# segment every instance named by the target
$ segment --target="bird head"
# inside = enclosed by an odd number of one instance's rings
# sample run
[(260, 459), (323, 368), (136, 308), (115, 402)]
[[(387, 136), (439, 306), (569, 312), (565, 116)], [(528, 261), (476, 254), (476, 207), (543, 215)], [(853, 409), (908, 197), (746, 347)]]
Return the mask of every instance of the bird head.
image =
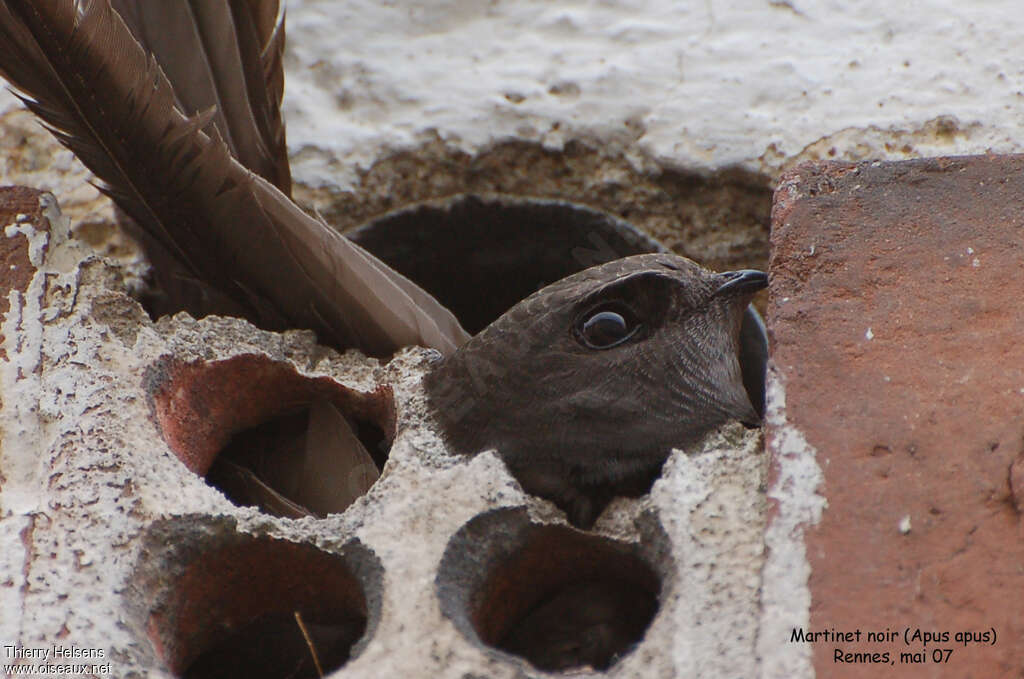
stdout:
[(470, 454), (494, 447), (513, 471), (538, 465), (582, 484), (614, 482), (637, 470), (661, 464), (671, 448), (687, 445), (718, 425), (733, 419), (754, 425), (759, 419), (744, 389), (738, 357), (740, 322), (753, 294), (767, 285), (767, 275), (753, 270), (713, 273), (685, 257), (659, 253), (628, 257), (587, 269), (547, 286), (517, 304), (449, 357), (426, 378), (427, 393), (440, 419), (445, 438), (457, 451)]

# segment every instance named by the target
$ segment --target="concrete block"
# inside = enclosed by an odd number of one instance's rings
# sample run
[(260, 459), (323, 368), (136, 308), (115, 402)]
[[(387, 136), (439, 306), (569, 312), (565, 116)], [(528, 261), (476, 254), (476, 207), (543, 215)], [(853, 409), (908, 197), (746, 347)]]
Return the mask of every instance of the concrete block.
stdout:
[[(447, 452), (436, 433), (419, 381), (439, 355), (411, 347), (384, 363), (352, 351), (341, 354), (317, 345), (311, 332), (269, 333), (236, 319), (211, 317), (197, 321), (182, 313), (153, 322), (126, 292), (122, 271), (75, 240), (52, 195), (14, 188), (0, 194), (9, 277), (0, 378), (4, 440), (0, 460), (0, 539), (4, 545), (0, 632), (7, 663), (74, 666), (77, 673), (125, 677), (204, 676), (231, 666), (242, 676), (317, 676), (309, 645), (329, 676), (523, 677), (554, 668), (623, 678), (755, 675), (765, 509), (760, 432), (735, 424), (713, 433), (699, 446), (673, 454), (648, 496), (614, 501), (591, 532), (575, 531), (552, 504), (524, 494), (493, 451), (466, 458)], [(341, 513), (291, 520), (235, 504), (202, 477), (223, 446), (246, 429), (306, 407), (325, 399), (354, 420), (371, 422), (391, 444), (380, 478)]]

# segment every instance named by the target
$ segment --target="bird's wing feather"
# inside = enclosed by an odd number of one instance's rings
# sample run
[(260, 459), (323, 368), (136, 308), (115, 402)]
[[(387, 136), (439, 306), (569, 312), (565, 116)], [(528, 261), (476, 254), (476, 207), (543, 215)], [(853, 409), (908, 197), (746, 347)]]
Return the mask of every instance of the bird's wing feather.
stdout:
[(286, 194), (290, 194), (290, 176), (280, 104), (283, 91), (283, 10), (277, 0), (229, 0), (225, 2), (205, 0), (158, 1), (144, 0), (111, 0), (111, 5), (121, 16), (137, 41), (156, 58), (174, 87), (177, 107), (188, 116), (215, 107), (213, 121), (233, 156), (246, 167), (268, 180)]
[(233, 157), (216, 129), (208, 127), (211, 111), (186, 117), (175, 105), (175, 91), (154, 58), (139, 45), (108, 0), (51, 0), (4, 0), (0, 5), (0, 74), (26, 95), (26, 103), (104, 183), (103, 189), (141, 225), (148, 251), (164, 253), (177, 267), (155, 265), (158, 273), (182, 280), (161, 280), (171, 290), (176, 282), (194, 291), (181, 301), (182, 307), (198, 316), (214, 313), (241, 315), (266, 328), (302, 327), (316, 329), (322, 342), (339, 347), (357, 347), (373, 355), (385, 355), (406, 344), (424, 344), (448, 353), (468, 337), (448, 310), (377, 259), (303, 211), (269, 181), (247, 170)]

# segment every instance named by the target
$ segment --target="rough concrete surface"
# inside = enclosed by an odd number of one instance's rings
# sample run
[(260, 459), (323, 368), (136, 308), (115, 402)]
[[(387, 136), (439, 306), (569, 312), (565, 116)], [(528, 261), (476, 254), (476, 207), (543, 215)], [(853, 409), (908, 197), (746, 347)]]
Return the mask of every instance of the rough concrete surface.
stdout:
[(876, 2), (852, 4), (823, 0), (699, 2), (539, 2), (532, 0), (487, 3), (447, 0), (394, 4), (297, 0), (289, 3), (289, 89), (285, 103), (297, 173), (302, 183), (347, 188), (391, 150), (417, 148), (433, 138), (473, 156), (501, 140), (518, 140), (558, 151), (579, 140), (645, 169), (669, 167), (709, 172), (732, 167), (771, 177), (795, 159), (906, 157), (1020, 149), (1022, 71), (1015, 37), (1024, 29), (1024, 18), (1011, 0), (966, 5), (949, 0), (926, 0), (913, 6)]
[[(448, 454), (434, 433), (418, 380), (437, 355), (429, 350), (406, 349), (385, 365), (352, 351), (342, 355), (317, 346), (311, 332), (268, 333), (235, 319), (175, 317), (152, 322), (126, 293), (120, 271), (68, 236), (68, 226), (50, 195), (21, 191), (12, 195), (27, 212), (8, 216), (7, 238), (17, 243), (10, 256), (28, 258), (33, 274), (11, 290), (4, 324), (2, 485), (0, 523), (4, 541), (0, 639), (21, 649), (50, 649), (56, 644), (103, 656), (89, 658), (117, 676), (165, 676), (181, 672), (231, 628), (301, 609), (313, 622), (329, 622), (358, 640), (338, 677), (538, 675), (526, 662), (483, 644), (464, 624), (460, 630), (458, 601), (474, 601), (470, 579), (446, 576), (442, 560), (451, 542), (472, 520), (496, 509), (518, 509), (526, 526), (551, 524), (580, 538), (582, 563), (603, 563), (601, 555), (637, 545), (657, 584), (657, 609), (641, 643), (611, 666), (609, 677), (721, 676), (726, 668), (755, 673), (764, 508), (764, 465), (759, 433), (732, 424), (687, 453), (675, 452), (648, 497), (616, 501), (589, 536), (573, 531), (553, 505), (524, 495), (493, 452), (466, 459)], [(330, 398), (347, 412), (398, 432), (380, 480), (345, 512), (322, 519), (282, 519), (234, 505), (197, 475), (230, 431), (314, 398)], [(537, 569), (507, 569), (531, 598)], [(246, 373), (261, 389), (245, 392)], [(265, 648), (261, 643), (245, 645), (246, 653)], [(29, 197), (45, 207), (30, 211)]]
[[(1022, 585), (1019, 497), (1024, 413), (1024, 366), (1021, 262), (1024, 219), (1024, 156), (975, 156), (888, 163), (835, 163), (804, 165), (783, 176), (775, 203), (768, 329), (773, 349), (773, 402), (785, 408), (769, 418), (768, 440), (778, 467), (773, 489), (796, 483), (790, 471), (798, 457), (815, 483), (828, 508), (807, 513), (805, 520), (809, 619), (790, 618), (791, 627), (864, 633), (860, 640), (823, 640), (806, 646), (819, 676), (925, 676), (1016, 677), (1024, 663), (1024, 626), (1013, 602)], [(888, 653), (895, 666), (836, 662), (835, 652)], [(815, 496), (805, 492), (802, 499), (782, 497), (772, 527)], [(869, 642), (867, 632), (897, 631), (897, 639)], [(915, 629), (937, 637), (913, 639)], [(900, 653), (920, 653), (903, 660)]]

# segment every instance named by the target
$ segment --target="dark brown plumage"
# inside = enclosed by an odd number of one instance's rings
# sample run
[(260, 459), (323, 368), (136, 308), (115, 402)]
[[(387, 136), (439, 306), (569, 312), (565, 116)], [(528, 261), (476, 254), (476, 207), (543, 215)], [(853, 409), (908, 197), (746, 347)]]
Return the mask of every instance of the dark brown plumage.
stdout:
[[(449, 353), (468, 337), (451, 313), (416, 285), (320, 221), (304, 213), (287, 195), (290, 183), (279, 109), (282, 84), (283, 17), (275, 0), (184, 1), (162, 3), (118, 0), (131, 25), (105, 0), (1, 0), (0, 13), (0, 74), (23, 93), (25, 102), (102, 182), (101, 186), (136, 223), (160, 289), (168, 299), (160, 311), (186, 310), (198, 317), (213, 313), (240, 316), (268, 329), (311, 328), (323, 343), (340, 348), (356, 347), (374, 355), (387, 355), (408, 344), (423, 344)], [(146, 52), (136, 35), (152, 45), (159, 56)]]
[(494, 447), (526, 491), (550, 499), (567, 511), (571, 523), (588, 528), (612, 496), (645, 493), (672, 448), (692, 443), (712, 428), (732, 419), (755, 425), (759, 420), (743, 386), (737, 355), (741, 320), (752, 295), (767, 284), (767, 275), (756, 271), (713, 273), (682, 257), (664, 254), (637, 255), (594, 267), (554, 283), (525, 299), (451, 355), (424, 379), (427, 396), (439, 418), (444, 439), (458, 452), (470, 455)]

